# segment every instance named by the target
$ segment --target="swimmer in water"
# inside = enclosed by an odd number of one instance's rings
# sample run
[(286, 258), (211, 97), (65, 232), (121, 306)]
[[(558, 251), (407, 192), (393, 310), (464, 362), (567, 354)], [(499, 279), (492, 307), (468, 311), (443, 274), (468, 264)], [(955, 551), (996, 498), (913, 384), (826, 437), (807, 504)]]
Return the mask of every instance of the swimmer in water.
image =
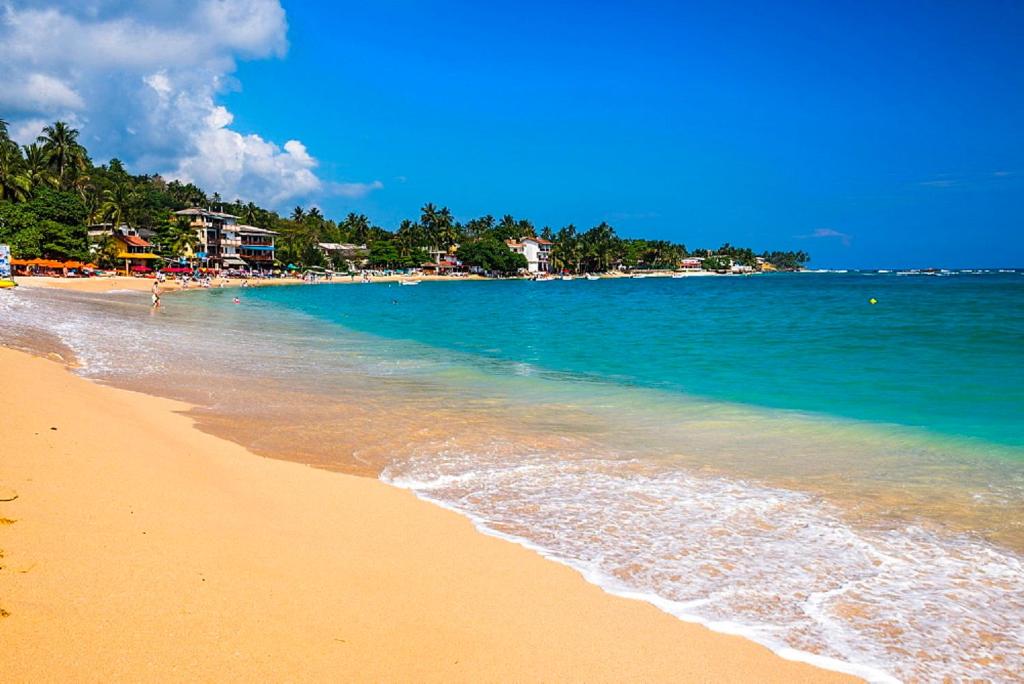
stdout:
[(240, 300), (238, 297), (234, 297), (233, 302), (235, 304), (240, 304)]
[(152, 287), (152, 308), (159, 308), (160, 304), (160, 293), (159, 282), (155, 281)]

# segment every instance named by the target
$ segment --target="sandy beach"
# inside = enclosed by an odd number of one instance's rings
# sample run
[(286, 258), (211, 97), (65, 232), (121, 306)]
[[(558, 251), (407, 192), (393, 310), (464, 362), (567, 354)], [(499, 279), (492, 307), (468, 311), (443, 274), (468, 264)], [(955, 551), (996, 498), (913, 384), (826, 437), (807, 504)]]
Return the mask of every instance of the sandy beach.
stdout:
[[(108, 292), (117, 290), (150, 291), (155, 280), (149, 278), (122, 276), (83, 278), (65, 278), (45, 276), (17, 276), (13, 279), (19, 286), (62, 289), (84, 292)], [(371, 282), (429, 281), (448, 282), (475, 281), (487, 281), (488, 279), (475, 274), (456, 277), (435, 275), (395, 275), (372, 276)], [(276, 278), (272, 279), (252, 279), (245, 281), (251, 287), (302, 285), (309, 284), (298, 278)], [(314, 284), (359, 284), (360, 280), (342, 276), (329, 280), (322, 280)], [(215, 279), (213, 287), (241, 287), (243, 279)], [(174, 280), (169, 279), (159, 285), (162, 293), (182, 290)], [(683, 277), (705, 277), (722, 275), (706, 271), (690, 271), (677, 274)], [(645, 273), (645, 277), (658, 278), (668, 278), (674, 274), (669, 271)], [(629, 274), (619, 273), (600, 274), (600, 279), (617, 278), (629, 278)], [(577, 275), (572, 278), (582, 280), (585, 276)], [(194, 286), (188, 290), (202, 289)]]
[(574, 572), (515, 545), (478, 533), (467, 520), (373, 479), (347, 476), (253, 455), (240, 446), (194, 430), (182, 404), (94, 384), (45, 359), (0, 348), (0, 387), (10, 402), (5, 410), (4, 457), (0, 477), (0, 639), (0, 668), (8, 681), (72, 680), (325, 680), (824, 681), (843, 677), (780, 658), (756, 644), (679, 621), (646, 604), (609, 596)]

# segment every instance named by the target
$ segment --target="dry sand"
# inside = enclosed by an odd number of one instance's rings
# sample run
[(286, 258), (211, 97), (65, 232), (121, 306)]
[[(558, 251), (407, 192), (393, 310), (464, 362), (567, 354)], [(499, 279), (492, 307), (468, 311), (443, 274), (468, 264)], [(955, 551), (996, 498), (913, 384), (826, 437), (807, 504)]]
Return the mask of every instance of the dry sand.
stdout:
[(491, 681), (812, 681), (841, 679), (838, 675), (784, 660), (756, 644), (678, 621), (646, 604), (609, 596), (571, 570), (515, 545), (478, 533), (467, 520), (372, 479), (347, 476), (253, 455), (237, 445), (195, 430), (178, 403), (90, 383), (47, 360), (0, 348), (0, 396), (5, 397), (0, 447), (0, 501), (0, 524), (0, 672), (4, 681), (284, 681), (312, 680)]

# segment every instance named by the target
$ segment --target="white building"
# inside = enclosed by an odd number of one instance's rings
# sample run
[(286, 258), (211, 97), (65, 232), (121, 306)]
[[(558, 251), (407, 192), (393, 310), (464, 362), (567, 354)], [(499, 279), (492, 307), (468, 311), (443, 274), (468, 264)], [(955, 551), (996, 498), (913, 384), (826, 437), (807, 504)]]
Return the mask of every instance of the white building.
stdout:
[(523, 254), (527, 261), (527, 268), (530, 273), (546, 273), (550, 271), (550, 251), (553, 243), (542, 238), (527, 236), (517, 240), (507, 240), (506, 243), (511, 251)]
[(346, 264), (350, 272), (354, 271), (366, 264), (367, 249), (367, 245), (359, 245), (348, 243), (318, 243), (318, 248), (328, 261), (338, 266), (342, 263)]

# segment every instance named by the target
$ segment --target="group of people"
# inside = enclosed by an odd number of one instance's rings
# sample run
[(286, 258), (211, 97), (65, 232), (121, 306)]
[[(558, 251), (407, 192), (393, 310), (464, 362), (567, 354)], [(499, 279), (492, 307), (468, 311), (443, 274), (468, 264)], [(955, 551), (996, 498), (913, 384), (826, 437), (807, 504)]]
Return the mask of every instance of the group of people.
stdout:
[[(158, 278), (154, 280), (151, 290), (152, 298), (151, 308), (156, 309), (160, 307), (160, 289), (161, 283), (165, 282), (165, 278), (161, 274)], [(180, 289), (188, 289), (192, 279), (185, 276), (179, 276), (174, 280)], [(209, 288), (213, 286), (213, 279), (209, 276), (196, 279), (197, 286), (201, 288)], [(217, 287), (224, 288), (228, 282), (227, 278), (221, 277)], [(250, 285), (248, 279), (244, 279), (240, 286), (247, 289)], [(233, 298), (233, 303), (238, 304), (241, 302), (237, 296)]]

